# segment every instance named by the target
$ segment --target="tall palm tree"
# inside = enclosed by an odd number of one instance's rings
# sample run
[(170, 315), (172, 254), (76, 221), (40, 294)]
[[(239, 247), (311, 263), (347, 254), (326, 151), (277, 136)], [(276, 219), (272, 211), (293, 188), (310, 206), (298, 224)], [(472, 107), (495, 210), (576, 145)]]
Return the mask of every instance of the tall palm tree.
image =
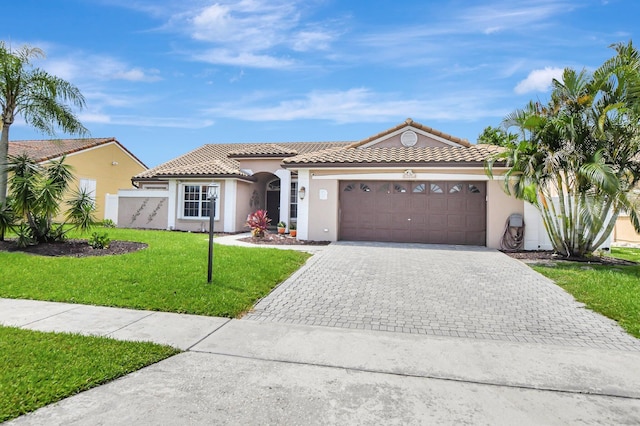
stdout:
[(602, 244), (613, 228), (620, 211), (627, 210), (635, 228), (640, 232), (640, 206), (630, 195), (640, 181), (640, 56), (631, 43), (613, 45), (617, 54), (597, 69), (592, 75), (570, 69), (564, 71), (562, 81), (554, 80), (551, 101), (546, 105), (532, 102), (525, 108), (509, 115), (502, 123), (507, 128), (516, 127), (519, 131), (519, 142), (510, 145), (487, 163), (487, 170), (490, 175), (496, 162), (506, 165), (505, 191), (531, 203), (539, 210), (554, 249), (565, 256), (582, 256), (590, 253)]
[(20, 115), (27, 124), (48, 135), (55, 135), (54, 128), (59, 128), (66, 133), (82, 135), (89, 133), (74, 114), (72, 107), (79, 109), (85, 107), (85, 100), (78, 88), (64, 80), (32, 66), (31, 59), (44, 57), (44, 53), (41, 49), (24, 46), (15, 51), (7, 47), (4, 42), (0, 42), (0, 105), (1, 109), (0, 160), (0, 206), (5, 202), (7, 189), (7, 164), (9, 133), (10, 127), (14, 122), (16, 116)]

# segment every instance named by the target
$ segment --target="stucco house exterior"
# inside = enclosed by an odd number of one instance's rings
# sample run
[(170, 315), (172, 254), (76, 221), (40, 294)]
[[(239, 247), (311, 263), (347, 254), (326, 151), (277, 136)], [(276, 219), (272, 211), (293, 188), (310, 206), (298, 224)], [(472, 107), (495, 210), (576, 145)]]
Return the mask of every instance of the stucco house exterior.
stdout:
[(296, 223), (299, 239), (320, 241), (359, 240), (481, 245), (498, 248), (509, 214), (524, 214), (523, 202), (504, 194), (499, 180), (489, 180), (484, 171), (484, 160), (498, 148), (487, 145), (473, 145), (466, 141), (408, 119), (394, 127), (356, 142), (243, 143), (235, 144), (209, 144), (158, 166), (135, 175), (131, 180), (138, 189), (118, 191), (118, 226), (192, 231), (207, 231), (210, 204), (206, 197), (207, 186), (212, 182), (219, 187), (220, 196), (215, 208), (215, 231), (229, 233), (247, 231), (245, 224), (248, 214), (258, 209), (266, 209), (273, 224), (281, 220), (289, 224)]
[(234, 143), (208, 144), (158, 166), (137, 174), (131, 180), (136, 189), (118, 191), (118, 226), (200, 232), (208, 231), (210, 203), (207, 199), (207, 186), (212, 184), (218, 187), (220, 196), (215, 205), (214, 227), (216, 232), (236, 233), (249, 231), (245, 226), (248, 214), (260, 209), (266, 209), (273, 225), (280, 221), (297, 224), (297, 239), (317, 241), (351, 240), (476, 245), (499, 249), (510, 215), (520, 215), (525, 222), (524, 249), (552, 249), (538, 212), (534, 207), (503, 193), (499, 167), (494, 167), (495, 180), (488, 179), (484, 167), (485, 160), (500, 148), (489, 145), (474, 145), (466, 141), (408, 119), (396, 126), (359, 141), (341, 142)]
[(44, 140), (18, 140), (9, 142), (9, 156), (16, 156), (24, 153), (41, 164), (66, 156), (66, 164), (72, 166), (75, 180), (71, 184), (71, 189), (82, 188), (92, 193), (96, 203), (96, 217), (101, 220), (108, 218), (107, 205), (109, 197), (115, 197), (119, 189), (131, 188), (131, 176), (141, 173), (147, 169), (146, 165), (135, 156), (114, 137), (100, 138), (64, 139)]

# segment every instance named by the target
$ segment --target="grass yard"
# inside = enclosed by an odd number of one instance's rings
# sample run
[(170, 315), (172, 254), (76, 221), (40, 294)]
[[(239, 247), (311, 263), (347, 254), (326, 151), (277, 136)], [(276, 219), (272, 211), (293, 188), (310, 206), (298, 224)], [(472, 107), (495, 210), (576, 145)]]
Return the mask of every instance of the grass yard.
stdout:
[[(532, 266), (535, 270), (550, 278), (589, 308), (617, 321), (627, 332), (640, 339), (640, 265), (625, 266), (595, 265), (589, 265), (582, 263), (561, 262), (553, 266)], [(640, 261), (640, 249), (624, 248), (612, 248), (612, 256), (629, 260)]]
[(107, 382), (178, 353), (178, 349), (149, 343), (125, 342), (104, 338), (65, 334), (40, 332), (0, 326), (0, 407), (0, 423), (77, 393)]
[(635, 248), (623, 247), (612, 247), (610, 256), (616, 258), (623, 259), (640, 263), (640, 249)]
[(227, 317), (237, 317), (252, 307), (254, 303), (304, 264), (309, 254), (288, 250), (238, 247), (215, 245), (213, 284), (207, 284), (208, 235), (204, 234), (126, 229), (106, 229), (112, 240), (123, 240), (147, 243), (149, 247), (137, 252), (121, 255), (78, 258), (68, 257), (44, 257), (15, 252), (0, 252), (0, 297), (55, 301)]

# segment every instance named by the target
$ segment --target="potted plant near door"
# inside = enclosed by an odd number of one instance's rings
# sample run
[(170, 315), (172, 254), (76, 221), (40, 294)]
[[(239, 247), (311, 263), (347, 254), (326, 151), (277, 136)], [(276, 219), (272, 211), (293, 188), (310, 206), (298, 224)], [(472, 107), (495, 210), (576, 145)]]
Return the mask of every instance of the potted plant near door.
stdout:
[(284, 234), (286, 230), (286, 223), (282, 221), (280, 221), (279, 223), (278, 221), (277, 228), (278, 234)]
[(291, 223), (289, 228), (290, 232), (290, 236), (295, 238), (297, 235), (297, 227), (295, 223)]

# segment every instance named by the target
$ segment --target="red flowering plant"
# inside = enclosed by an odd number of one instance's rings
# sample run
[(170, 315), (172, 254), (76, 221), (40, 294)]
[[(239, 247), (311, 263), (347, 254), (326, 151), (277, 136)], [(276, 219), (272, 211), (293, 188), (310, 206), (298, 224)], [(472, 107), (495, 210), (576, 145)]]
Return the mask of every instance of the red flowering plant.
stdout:
[(247, 220), (246, 226), (250, 227), (252, 236), (256, 238), (260, 238), (264, 237), (266, 231), (269, 224), (271, 220), (267, 215), (267, 210), (257, 210), (257, 211), (248, 215)]

